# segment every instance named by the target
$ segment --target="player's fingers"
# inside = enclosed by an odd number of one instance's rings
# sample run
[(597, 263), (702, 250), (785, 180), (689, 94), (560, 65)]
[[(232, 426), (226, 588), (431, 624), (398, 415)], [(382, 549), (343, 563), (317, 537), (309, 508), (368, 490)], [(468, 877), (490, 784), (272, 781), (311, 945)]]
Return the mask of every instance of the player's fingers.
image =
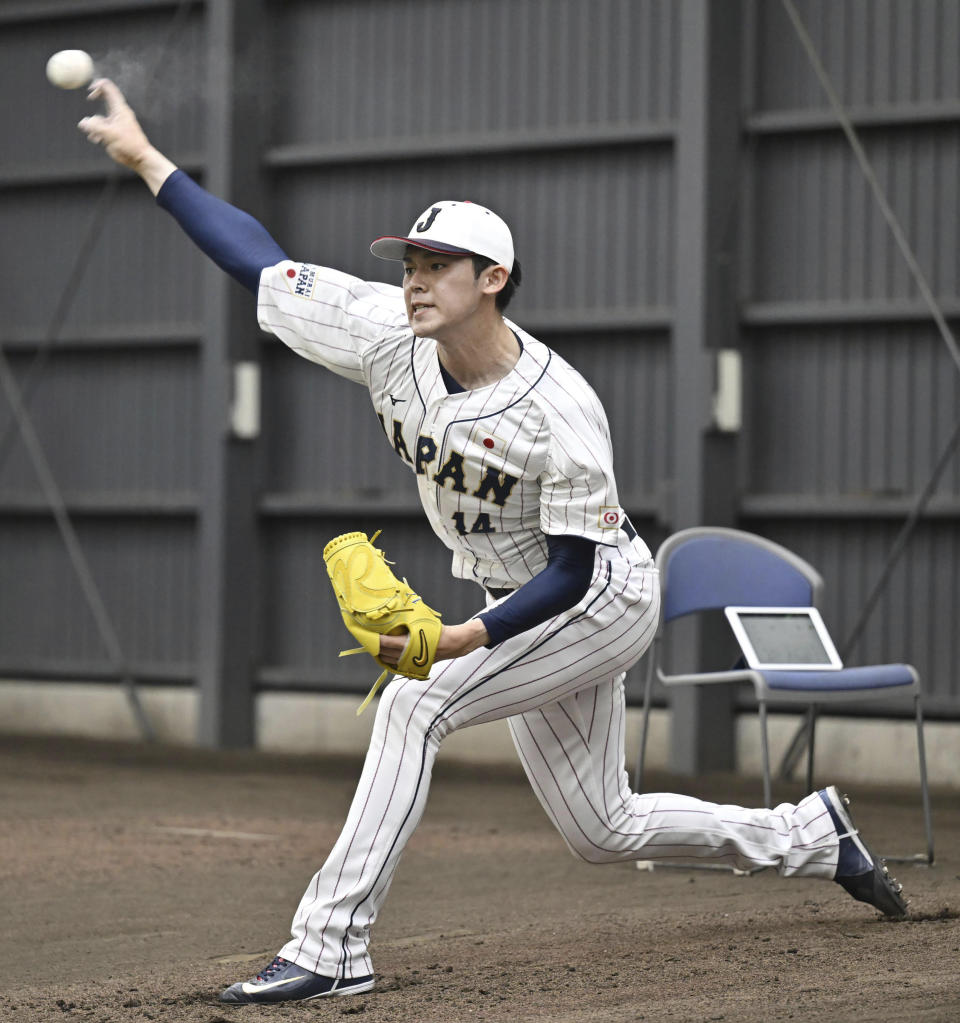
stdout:
[(107, 79), (99, 78), (90, 82), (88, 86), (87, 99), (93, 101), (103, 97), (103, 86)]
[(380, 638), (380, 646), (379, 655), (384, 662), (393, 666), (397, 665), (401, 656), (403, 653), (409, 638), (408, 633), (401, 636), (382, 635)]
[(88, 96), (89, 99), (104, 99), (107, 115), (112, 115), (127, 106), (125, 98), (123, 94), (113, 81), (103, 77), (92, 82)]
[(97, 143), (101, 140), (100, 129), (103, 119), (97, 115), (96, 117), (83, 117), (78, 123), (77, 127), (87, 138), (90, 142)]

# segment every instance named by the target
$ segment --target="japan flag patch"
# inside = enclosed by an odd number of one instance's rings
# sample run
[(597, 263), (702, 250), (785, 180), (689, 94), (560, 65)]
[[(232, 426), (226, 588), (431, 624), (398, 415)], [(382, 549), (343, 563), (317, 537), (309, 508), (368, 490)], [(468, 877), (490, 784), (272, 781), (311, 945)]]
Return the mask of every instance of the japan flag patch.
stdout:
[(618, 529), (621, 525), (623, 520), (624, 514), (619, 507), (607, 506), (602, 506), (599, 513), (598, 524), (601, 529)]
[(503, 440), (488, 432), (478, 429), (474, 435), (474, 442), (488, 452), (501, 458), (503, 458), (506, 448), (506, 444)]
[(309, 264), (287, 262), (281, 264), (281, 277), (290, 292), (294, 295), (308, 299), (312, 297), (316, 282), (317, 270), (316, 266)]

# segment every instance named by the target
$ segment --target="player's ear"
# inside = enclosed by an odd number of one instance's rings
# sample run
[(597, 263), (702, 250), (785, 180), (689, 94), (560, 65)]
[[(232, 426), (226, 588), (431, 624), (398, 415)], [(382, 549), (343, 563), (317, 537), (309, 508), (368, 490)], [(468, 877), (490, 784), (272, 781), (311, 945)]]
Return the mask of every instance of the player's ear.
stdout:
[(503, 265), (494, 265), (488, 267), (481, 272), (480, 277), (481, 290), (486, 294), (495, 294), (501, 291), (506, 284), (509, 278), (509, 272)]

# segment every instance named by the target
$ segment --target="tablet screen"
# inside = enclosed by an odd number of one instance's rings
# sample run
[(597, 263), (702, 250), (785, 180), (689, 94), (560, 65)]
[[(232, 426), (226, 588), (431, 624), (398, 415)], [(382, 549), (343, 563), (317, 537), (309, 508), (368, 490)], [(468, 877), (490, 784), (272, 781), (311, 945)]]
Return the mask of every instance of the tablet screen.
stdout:
[(750, 667), (773, 669), (835, 669), (843, 666), (816, 608), (765, 608), (736, 607), (724, 609)]

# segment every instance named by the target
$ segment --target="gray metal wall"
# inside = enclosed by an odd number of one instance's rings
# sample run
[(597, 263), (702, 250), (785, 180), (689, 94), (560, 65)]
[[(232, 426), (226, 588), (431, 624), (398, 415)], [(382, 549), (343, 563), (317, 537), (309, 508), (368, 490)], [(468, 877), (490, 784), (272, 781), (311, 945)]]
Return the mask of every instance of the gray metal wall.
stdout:
[[(666, 401), (667, 337), (673, 270), (670, 258), (650, 259), (651, 242), (669, 258), (674, 210), (670, 144), (676, 99), (670, 55), (677, 49), (677, 9), (670, 3), (446, 2), (408, 5), (376, 0), (369, 3), (289, 3), (277, 9), (276, 52), (284, 54), (284, 80), (295, 83), (292, 102), (282, 102), (265, 162), (272, 171), (270, 222), (285, 250), (374, 279), (399, 279), (399, 271), (368, 254), (369, 239), (386, 232), (405, 232), (421, 210), (440, 197), (467, 197), (496, 209), (512, 224), (525, 279), (510, 314), (588, 370), (597, 387), (618, 403), (618, 449), (626, 500), (641, 522), (653, 516), (668, 453), (648, 417)], [(329, 652), (341, 639), (325, 627), (336, 620), (321, 557), (324, 541), (345, 528), (384, 529), (385, 548), (403, 551), (404, 570), (451, 621), (461, 620), (478, 608), (479, 589), (450, 579), (448, 557), (425, 524), (409, 474), (388, 447), (362, 393), (267, 342), (267, 420), (275, 424), (267, 443), (264, 507), (269, 551), (265, 684), (318, 683), (361, 686), (370, 680), (370, 665), (357, 659), (335, 662)], [(643, 406), (622, 385), (632, 379), (642, 382)], [(594, 255), (600, 239), (610, 239), (607, 257)], [(357, 66), (360, 49), (371, 54), (370, 66)]]
[[(828, 620), (839, 638), (852, 626), (903, 520), (960, 414), (960, 380), (827, 105), (780, 0), (343, 0), (156, 2), (150, 0), (0, 1), (0, 74), (9, 100), (0, 110), (4, 154), (0, 180), (0, 343), (16, 376), (135, 678), (200, 686), (206, 742), (248, 742), (249, 727), (213, 721), (257, 688), (363, 689), (375, 673), (366, 659), (334, 656), (349, 639), (339, 626), (321, 558), (325, 541), (345, 529), (385, 530), (383, 541), (427, 599), (456, 621), (476, 608), (479, 590), (450, 580), (445, 553), (421, 520), (412, 481), (384, 441), (363, 393), (257, 334), (252, 299), (208, 269), (135, 179), (123, 174), (55, 348), (45, 344), (79, 244), (95, 220), (109, 165), (72, 128), (86, 104), (42, 79), (46, 56), (64, 46), (88, 48), (125, 87), (154, 141), (184, 168), (260, 217), (290, 254), (377, 278), (391, 272), (365, 248), (375, 234), (400, 230), (437, 197), (468, 197), (499, 210), (513, 226), (525, 279), (510, 314), (581, 368), (609, 410), (623, 502), (652, 546), (675, 527), (720, 518), (781, 540), (818, 565), (829, 584)], [(797, 5), (952, 326), (957, 327), (958, 36), (960, 0), (808, 0)], [(114, 671), (21, 442), (8, 437), (0, 451), (0, 676), (60, 679), (109, 676)], [(905, 659), (921, 668), (930, 711), (960, 717), (957, 647), (960, 457), (953, 459), (855, 654), (858, 660)], [(740, 347), (745, 363), (744, 430), (711, 447), (709, 347)], [(253, 442), (230, 437), (227, 421), (231, 362), (255, 358), (263, 368), (263, 434)], [(9, 403), (0, 394), (0, 430), (8, 431)], [(154, 87), (144, 73), (163, 57)]]
[[(88, 110), (81, 94), (58, 91), (47, 84), (43, 71), (49, 53), (64, 47), (81, 47), (98, 54), (132, 55), (163, 34), (171, 19), (171, 4), (0, 3), (0, 77), (9, 96), (0, 109), (0, 131), (5, 139), (0, 177), (0, 231), (4, 239), (0, 280), (0, 342), (29, 414), (131, 668), (138, 679), (189, 684), (196, 671), (196, 540), (200, 395), (199, 362), (203, 297), (197, 274), (202, 261), (185, 246), (175, 226), (157, 213), (140, 183), (123, 176), (96, 244), (84, 259), (83, 281), (51, 348), (47, 343), (81, 243), (96, 220), (108, 170), (102, 155), (81, 140), (73, 125)], [(7, 396), (0, 401), (0, 673), (7, 677), (100, 678), (117, 670), (69, 560), (22, 437), (12, 426)], [(188, 18), (166, 71), (182, 97), (203, 93), (204, 23), (199, 7)], [(202, 150), (202, 109), (179, 101), (163, 119), (165, 143), (181, 155)]]
[[(820, 567), (828, 583), (828, 618), (841, 641), (853, 626), (905, 519), (960, 418), (960, 371), (952, 360), (780, 3), (757, 3), (752, 18), (756, 70), (746, 92), (746, 145), (750, 151), (750, 225), (743, 266), (743, 347), (748, 373), (742, 476), (741, 522), (795, 548)], [(862, 140), (866, 156), (954, 333), (958, 327), (958, 183), (960, 179), (960, 75), (956, 59), (960, 4), (935, 0), (878, 3), (821, 1), (797, 6), (823, 63)], [(960, 519), (960, 454), (954, 454), (852, 657), (860, 660), (911, 660), (923, 673), (927, 708), (956, 714), (960, 699), (957, 665)]]

